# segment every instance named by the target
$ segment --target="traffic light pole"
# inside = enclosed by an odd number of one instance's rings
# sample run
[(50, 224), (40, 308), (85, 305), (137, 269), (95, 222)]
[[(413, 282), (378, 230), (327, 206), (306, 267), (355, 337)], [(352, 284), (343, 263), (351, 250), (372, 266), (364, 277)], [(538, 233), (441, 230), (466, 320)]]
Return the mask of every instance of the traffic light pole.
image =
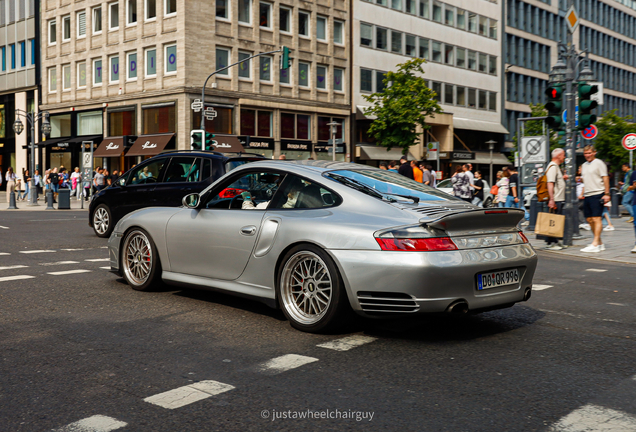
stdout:
[(576, 173), (576, 150), (574, 137), (575, 125), (575, 117), (576, 103), (574, 91), (574, 78), (575, 62), (578, 55), (573, 45), (573, 36), (571, 32), (567, 31), (567, 48), (565, 53), (566, 59), (566, 90), (565, 90), (567, 114), (566, 119), (566, 172), (568, 176), (566, 183), (566, 189), (565, 204), (563, 212), (566, 217), (563, 242), (567, 246), (572, 246), (574, 231), (574, 225), (578, 220), (578, 198), (576, 195), (576, 183), (575, 179)]

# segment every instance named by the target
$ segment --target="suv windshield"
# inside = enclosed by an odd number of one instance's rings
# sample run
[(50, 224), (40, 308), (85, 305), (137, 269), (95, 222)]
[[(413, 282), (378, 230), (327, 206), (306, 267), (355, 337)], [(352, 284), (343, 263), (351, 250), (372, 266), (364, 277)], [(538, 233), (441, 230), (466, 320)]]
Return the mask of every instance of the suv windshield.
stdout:
[(365, 170), (342, 170), (327, 172), (324, 176), (338, 182), (367, 194), (381, 199), (401, 201), (429, 201), (446, 200), (453, 199), (447, 194), (437, 190), (429, 186), (419, 183), (400, 174), (388, 171), (380, 170)]

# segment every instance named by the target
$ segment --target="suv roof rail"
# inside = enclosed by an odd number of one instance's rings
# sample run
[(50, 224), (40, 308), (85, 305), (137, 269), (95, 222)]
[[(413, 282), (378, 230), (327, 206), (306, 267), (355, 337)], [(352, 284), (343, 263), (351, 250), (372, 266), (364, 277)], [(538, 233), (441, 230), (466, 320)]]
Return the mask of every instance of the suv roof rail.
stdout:
[(178, 153), (194, 152), (201, 153), (208, 153), (215, 154), (223, 156), (225, 154), (220, 152), (209, 150), (202, 150), (186, 149), (182, 150), (172, 149), (170, 150), (165, 150), (159, 153), (159, 154)]

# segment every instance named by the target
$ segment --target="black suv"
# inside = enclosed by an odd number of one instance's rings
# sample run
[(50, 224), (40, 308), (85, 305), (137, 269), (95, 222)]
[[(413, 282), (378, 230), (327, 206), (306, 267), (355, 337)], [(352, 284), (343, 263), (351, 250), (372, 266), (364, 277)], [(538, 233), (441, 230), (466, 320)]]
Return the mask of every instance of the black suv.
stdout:
[(89, 223), (98, 237), (109, 237), (115, 225), (123, 216), (137, 209), (156, 206), (177, 207), (182, 205), (182, 198), (187, 194), (200, 192), (227, 172), (245, 163), (264, 159), (261, 155), (245, 154), (231, 155), (209, 151), (172, 151), (165, 152), (146, 160), (129, 170), (108, 187), (95, 194), (89, 205)]

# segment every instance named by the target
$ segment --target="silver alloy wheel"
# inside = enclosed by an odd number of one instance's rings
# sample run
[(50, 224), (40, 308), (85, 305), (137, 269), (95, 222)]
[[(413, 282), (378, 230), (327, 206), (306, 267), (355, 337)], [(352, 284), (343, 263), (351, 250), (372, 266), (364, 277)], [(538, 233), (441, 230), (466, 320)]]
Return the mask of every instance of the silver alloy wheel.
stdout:
[(150, 275), (153, 261), (152, 248), (149, 240), (143, 232), (139, 231), (133, 231), (127, 236), (123, 250), (123, 262), (124, 270), (127, 280), (131, 283), (138, 286), (144, 284)]
[(304, 325), (312, 325), (318, 323), (326, 313), (331, 302), (333, 293), (331, 275), (325, 262), (316, 254), (308, 251), (300, 251), (288, 259), (283, 269), (280, 282), (281, 286), (281, 299), (286, 311), (297, 322)]
[(93, 221), (93, 225), (95, 230), (98, 234), (103, 235), (108, 231), (109, 227), (110, 218), (107, 210), (103, 207), (99, 207), (94, 214)]

